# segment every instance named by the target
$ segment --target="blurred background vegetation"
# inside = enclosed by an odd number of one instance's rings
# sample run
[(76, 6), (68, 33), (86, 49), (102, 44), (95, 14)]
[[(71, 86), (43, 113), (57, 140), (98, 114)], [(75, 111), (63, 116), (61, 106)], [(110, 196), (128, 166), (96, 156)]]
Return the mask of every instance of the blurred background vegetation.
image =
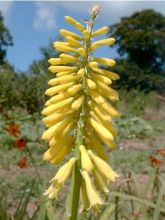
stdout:
[[(118, 150), (109, 153), (111, 165), (120, 175), (117, 185), (111, 185), (111, 193), (107, 200), (110, 201), (109, 205), (101, 210), (97, 219), (108, 220), (110, 215), (112, 220), (124, 219), (133, 220), (161, 220), (165, 219), (165, 191), (163, 183), (165, 179), (165, 76), (165, 17), (161, 14), (152, 10), (143, 10), (143, 11), (135, 13), (129, 17), (125, 17), (111, 27), (108, 36), (114, 36), (117, 40), (116, 47), (119, 55), (117, 59), (117, 65), (112, 69), (119, 74), (120, 78), (113, 86), (119, 90), (120, 96), (120, 100), (116, 105), (121, 113), (121, 118), (115, 121), (119, 131), (117, 139)], [(57, 57), (57, 53), (50, 44), (45, 48), (41, 48), (42, 59), (33, 61), (26, 72), (16, 72), (12, 65), (6, 60), (6, 54), (8, 47), (13, 45), (14, 41), (9, 30), (5, 27), (2, 15), (0, 13), (0, 141), (0, 154), (1, 158), (0, 167), (0, 220), (53, 220), (67, 214), (64, 208), (65, 200), (65, 195), (67, 190), (68, 184), (66, 184), (65, 192), (61, 194), (52, 211), (52, 207), (46, 203), (46, 199), (42, 195), (50, 178), (57, 168), (43, 161), (42, 156), (47, 146), (41, 139), (41, 135), (44, 129), (41, 119), (41, 113), (46, 98), (44, 94), (47, 86), (47, 82), (51, 74), (47, 71), (48, 65), (47, 60), (51, 57)], [(80, 216), (79, 220), (90, 219), (96, 219), (96, 215), (84, 215)]]

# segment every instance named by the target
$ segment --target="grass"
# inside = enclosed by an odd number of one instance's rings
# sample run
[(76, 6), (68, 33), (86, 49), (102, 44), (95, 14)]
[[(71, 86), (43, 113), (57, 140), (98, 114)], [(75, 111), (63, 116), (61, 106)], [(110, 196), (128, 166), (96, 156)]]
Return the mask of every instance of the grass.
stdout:
[[(163, 199), (165, 192), (161, 182), (165, 180), (165, 158), (161, 158), (164, 162), (158, 172), (157, 168), (151, 166), (150, 161), (150, 157), (156, 149), (164, 148), (165, 119), (164, 111), (165, 103), (152, 93), (148, 95), (134, 91), (131, 95), (122, 92), (122, 100), (118, 106), (123, 115), (116, 122), (119, 132), (117, 140), (118, 146), (117, 150), (109, 154), (112, 167), (119, 172), (121, 176), (116, 184), (111, 186), (111, 190), (113, 191), (107, 199), (108, 206), (102, 208), (97, 218), (101, 220), (108, 220), (110, 215), (112, 220), (126, 219), (133, 220), (150, 220), (152, 215), (155, 220), (159, 217), (159, 219), (164, 219), (165, 215), (165, 210), (162, 208), (165, 202)], [(42, 160), (42, 156), (47, 147), (40, 137), (44, 129), (41, 120), (40, 114), (29, 115), (26, 110), (18, 109), (4, 112), (8, 114), (6, 118), (3, 111), (0, 115), (0, 155), (1, 159), (0, 164), (0, 184), (1, 188), (0, 197), (0, 220), (6, 220), (10, 219), (19, 220), (46, 220), (55, 219), (54, 211), (56, 215), (56, 218), (66, 216), (66, 212), (64, 208), (66, 196), (65, 195), (68, 189), (68, 184), (67, 184), (55, 205), (51, 206), (42, 195), (43, 192), (47, 187), (49, 179), (55, 174), (57, 168)], [(6, 130), (7, 123), (19, 124), (21, 125), (19, 137), (23, 138), (26, 142), (26, 147), (23, 149), (14, 148), (14, 142), (19, 138), (9, 134)], [(27, 168), (21, 169), (18, 165), (19, 160), (24, 157), (27, 157)], [(79, 219), (93, 219), (92, 215), (84, 213), (79, 216)]]

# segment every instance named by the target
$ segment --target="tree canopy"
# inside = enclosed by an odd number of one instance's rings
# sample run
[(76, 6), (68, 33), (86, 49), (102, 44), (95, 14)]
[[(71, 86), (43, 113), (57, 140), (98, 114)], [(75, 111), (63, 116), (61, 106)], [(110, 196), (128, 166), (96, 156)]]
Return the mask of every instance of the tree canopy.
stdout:
[(8, 46), (12, 46), (13, 44), (13, 39), (11, 35), (10, 34), (9, 30), (5, 27), (4, 22), (4, 21), (1, 11), (0, 14), (0, 65), (4, 64), (5, 63), (6, 51), (6, 50)]
[[(129, 87), (137, 87), (141, 89), (155, 89), (160, 86), (156, 84), (158, 80), (161, 82), (160, 76), (164, 78), (163, 73), (165, 73), (164, 69), (165, 53), (165, 17), (161, 14), (150, 9), (134, 13), (131, 17), (123, 17), (120, 22), (113, 25), (110, 34), (115, 36), (117, 40), (117, 49), (119, 54), (121, 58), (119, 64), (120, 65), (117, 69), (122, 72), (121, 78), (122, 84), (128, 82)], [(134, 84), (132, 81), (133, 78), (137, 85)], [(127, 73), (124, 71), (129, 71)], [(130, 83), (131, 80), (132, 86)]]

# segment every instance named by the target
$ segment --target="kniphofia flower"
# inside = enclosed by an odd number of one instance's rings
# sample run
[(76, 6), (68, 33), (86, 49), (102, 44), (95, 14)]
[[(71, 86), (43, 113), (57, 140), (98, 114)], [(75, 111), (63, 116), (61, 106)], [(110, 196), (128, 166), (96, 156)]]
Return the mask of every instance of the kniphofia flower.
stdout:
[(21, 169), (24, 168), (28, 167), (27, 166), (27, 161), (26, 157), (23, 157), (20, 161), (19, 159), (18, 165)]
[[(93, 27), (94, 21), (100, 9), (96, 7), (90, 11), (91, 18), (86, 27), (75, 19), (69, 16), (65, 16), (65, 20), (74, 28), (81, 33), (79, 34), (75, 33), (69, 30), (61, 29), (60, 32), (65, 41), (57, 41), (53, 43), (53, 47), (60, 53), (59, 57), (49, 59), (48, 61), (50, 64), (49, 70), (53, 75), (53, 79), (49, 80), (48, 85), (51, 87), (46, 90), (45, 94), (50, 97), (46, 103), (42, 113), (44, 117), (43, 121), (47, 129), (42, 135), (42, 139), (48, 142), (49, 148), (44, 155), (44, 159), (53, 164), (59, 164), (73, 151), (76, 159), (69, 170), (69, 175), (64, 172), (64, 176), (59, 174), (62, 168), (57, 173), (55, 177), (51, 180), (51, 185), (45, 194), (50, 198), (56, 198), (62, 187), (66, 176), (69, 177), (72, 172), (73, 183), (75, 181), (77, 192), (72, 191), (74, 196), (79, 196), (79, 191), (81, 191), (81, 197), (82, 201), (86, 201), (83, 207), (87, 208), (96, 207), (104, 203), (99, 193), (103, 193), (109, 192), (108, 188), (108, 183), (115, 180), (118, 174), (112, 170), (110, 166), (105, 162), (108, 158), (106, 150), (111, 150), (116, 146), (114, 141), (117, 131), (113, 123), (112, 119), (120, 116), (119, 112), (113, 107), (112, 102), (119, 100), (118, 92), (111, 87), (112, 82), (120, 77), (109, 69), (116, 64), (113, 59), (104, 57), (92, 57), (94, 50), (105, 45), (109, 46), (115, 43), (115, 39), (112, 37), (99, 40), (93, 40), (98, 36), (108, 33), (109, 27), (103, 27), (93, 31)], [(68, 166), (68, 162), (63, 166)], [(103, 68), (108, 66), (108, 69)], [(78, 179), (75, 178), (78, 174)]]

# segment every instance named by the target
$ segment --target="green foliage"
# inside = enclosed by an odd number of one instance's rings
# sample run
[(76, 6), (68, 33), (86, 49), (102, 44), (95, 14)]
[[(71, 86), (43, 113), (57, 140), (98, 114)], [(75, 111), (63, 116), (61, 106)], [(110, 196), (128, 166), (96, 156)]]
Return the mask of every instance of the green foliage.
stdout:
[(5, 27), (3, 17), (1, 11), (0, 14), (0, 65), (4, 64), (5, 62), (6, 53), (6, 49), (8, 46), (12, 46), (13, 44), (12, 36), (10, 34), (9, 30)]
[(148, 92), (148, 91), (155, 90), (161, 92), (165, 92), (165, 86), (164, 88), (165, 78), (164, 66), (165, 56), (165, 50), (163, 45), (165, 44), (165, 18), (162, 14), (158, 13), (153, 10), (142, 10), (144, 11), (134, 13), (131, 17), (123, 17), (119, 23), (113, 25), (110, 34), (115, 36), (117, 40), (116, 46), (121, 57), (121, 58), (118, 62), (118, 66), (113, 69), (118, 72), (121, 78), (116, 85), (120, 88), (124, 88), (129, 90), (134, 88)]

